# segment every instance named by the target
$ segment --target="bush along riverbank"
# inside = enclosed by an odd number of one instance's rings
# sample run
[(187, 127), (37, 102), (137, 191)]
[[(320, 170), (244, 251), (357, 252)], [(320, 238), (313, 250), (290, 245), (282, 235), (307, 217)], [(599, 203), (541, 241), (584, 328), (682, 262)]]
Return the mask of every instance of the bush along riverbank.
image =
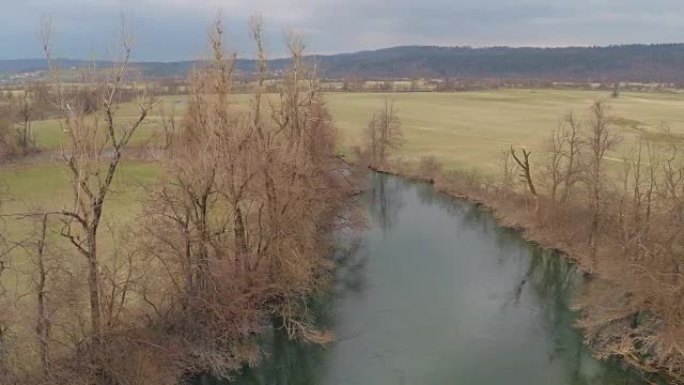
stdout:
[[(584, 200), (567, 200), (561, 204), (545, 195), (531, 194), (526, 180), (521, 183), (499, 183), (474, 171), (443, 171), (438, 161), (427, 157), (416, 164), (399, 160), (369, 167), (374, 170), (432, 184), (438, 191), (453, 197), (468, 200), (493, 211), (501, 225), (519, 230), (527, 239), (544, 247), (559, 250), (576, 263), (580, 269), (589, 279), (575, 303), (581, 315), (577, 325), (584, 333), (586, 342), (598, 358), (619, 357), (632, 366), (644, 371), (661, 374), (674, 384), (684, 382), (684, 347), (682, 278), (671, 263), (681, 263), (681, 254), (668, 255), (667, 250), (675, 254), (683, 241), (681, 233), (661, 226), (671, 225), (681, 227), (681, 222), (672, 224), (672, 211), (651, 209), (649, 221), (666, 234), (642, 234), (638, 243), (626, 237), (625, 231), (633, 229), (636, 213), (625, 213), (624, 197), (615, 192), (606, 198), (606, 209), (601, 212), (599, 232), (592, 234), (590, 209)], [(596, 238), (596, 254), (592, 256), (592, 237)], [(512, 175), (516, 170), (511, 168), (507, 172)]]

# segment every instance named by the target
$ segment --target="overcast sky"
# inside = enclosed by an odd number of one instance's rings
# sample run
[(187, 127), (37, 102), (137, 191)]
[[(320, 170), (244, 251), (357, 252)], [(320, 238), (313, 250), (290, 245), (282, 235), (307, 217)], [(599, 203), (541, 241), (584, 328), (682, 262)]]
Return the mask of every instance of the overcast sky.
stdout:
[(598, 45), (633, 43), (684, 42), (684, 0), (370, 0), (0, 0), (0, 59), (40, 57), (41, 53), (37, 37), (41, 18), (50, 16), (56, 29), (55, 44), (56, 56), (89, 59), (107, 56), (108, 48), (114, 43), (121, 13), (126, 14), (135, 36), (134, 59), (167, 61), (199, 58), (204, 53), (207, 30), (218, 8), (222, 10), (232, 48), (242, 56), (250, 56), (246, 22), (251, 14), (260, 13), (266, 21), (269, 52), (275, 55), (282, 54), (282, 30), (293, 29), (304, 34), (311, 53), (327, 53), (348, 52), (400, 45), (539, 46)]

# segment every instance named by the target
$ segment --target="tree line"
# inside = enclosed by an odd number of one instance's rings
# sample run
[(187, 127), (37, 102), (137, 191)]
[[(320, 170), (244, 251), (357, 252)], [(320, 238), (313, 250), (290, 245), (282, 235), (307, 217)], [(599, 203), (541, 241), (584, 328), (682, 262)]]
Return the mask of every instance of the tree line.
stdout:
[[(519, 80), (540, 80), (584, 82), (588, 81), (609, 82), (621, 81), (634, 82), (684, 83), (680, 68), (684, 63), (684, 44), (633, 44), (598, 47), (559, 47), (555, 48), (515, 47), (491, 47), (475, 48), (471, 47), (401, 46), (369, 51), (331, 55), (312, 55), (310, 59), (322, 64), (322, 77), (339, 79), (351, 76), (379, 79), (396, 78), (435, 78)], [(132, 69), (149, 78), (186, 76), (195, 65), (194, 61), (165, 63), (155, 62), (132, 63)], [(19, 61), (0, 61), (0, 72), (40, 71), (46, 69), (45, 64), (32, 60)], [(241, 59), (236, 62), (236, 68), (242, 73), (254, 73), (255, 59)], [(289, 68), (287, 59), (269, 59), (269, 68), (275, 72)], [(65, 66), (88, 67), (92, 64), (86, 61), (62, 60)]]

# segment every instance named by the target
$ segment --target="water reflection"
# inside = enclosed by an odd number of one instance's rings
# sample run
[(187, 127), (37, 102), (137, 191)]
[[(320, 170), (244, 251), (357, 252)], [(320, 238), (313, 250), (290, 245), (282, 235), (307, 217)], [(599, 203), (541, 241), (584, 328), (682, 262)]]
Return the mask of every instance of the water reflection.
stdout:
[(387, 175), (376, 173), (370, 174), (370, 187), (367, 193), (368, 201), (368, 209), (372, 220), (382, 229), (386, 232), (391, 230), (396, 221), (399, 213), (403, 205), (402, 196), (402, 192), (406, 187), (405, 181), (390, 181)]
[(577, 316), (571, 309), (573, 294), (583, 282), (574, 266), (555, 253), (541, 249), (521, 238), (518, 232), (497, 226), (492, 215), (473, 205), (438, 194), (428, 185), (409, 183), (401, 179), (373, 173), (368, 198), (373, 227), (358, 240), (339, 250), (334, 257), (338, 265), (334, 288), (328, 296), (311, 300), (322, 326), (332, 328), (339, 338), (328, 348), (290, 341), (278, 330), (264, 337), (263, 346), (269, 357), (258, 369), (248, 369), (234, 384), (287, 385), (326, 384), (451, 384), (474, 385), (490, 384), (523, 385), (642, 385), (644, 380), (615, 362), (601, 363), (593, 359), (582, 342), (582, 337), (572, 326)]
[[(256, 368), (245, 366), (241, 374), (234, 381), (219, 380), (206, 375), (197, 381), (198, 385), (311, 385), (320, 383), (320, 375), (326, 356), (327, 348), (320, 345), (302, 342), (291, 341), (285, 332), (279, 329), (275, 329), (260, 338), (260, 343), (267, 356)], [(363, 241), (357, 237), (354, 232), (340, 234), (341, 241), (332, 257), (337, 267), (332, 288), (328, 294), (310, 299), (309, 306), (318, 326), (323, 329), (335, 329), (335, 310), (336, 298), (355, 293), (362, 292), (366, 286), (366, 280), (364, 269), (368, 256), (363, 246)], [(351, 337), (336, 335), (336, 343)]]

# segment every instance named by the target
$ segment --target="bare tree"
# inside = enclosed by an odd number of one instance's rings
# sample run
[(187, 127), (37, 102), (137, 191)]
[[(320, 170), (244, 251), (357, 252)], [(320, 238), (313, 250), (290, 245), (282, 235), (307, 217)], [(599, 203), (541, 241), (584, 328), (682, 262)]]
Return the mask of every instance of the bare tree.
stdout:
[(162, 129), (162, 138), (163, 142), (161, 145), (163, 150), (169, 150), (171, 146), (174, 135), (177, 131), (176, 124), (176, 114), (175, 107), (172, 103), (168, 113), (164, 103), (161, 103), (159, 109), (160, 121)]
[(521, 172), (520, 176), (522, 180), (524, 180), (528, 187), (531, 194), (536, 197), (537, 193), (532, 179), (531, 168), (530, 164), (529, 159), (531, 152), (523, 148), (522, 153), (523, 157), (519, 158), (513, 146), (510, 146), (510, 153), (513, 158), (520, 168)]
[(40, 224), (38, 241), (36, 245), (36, 256), (38, 271), (38, 280), (36, 284), (37, 298), (37, 313), (36, 332), (40, 348), (40, 359), (44, 374), (46, 378), (50, 378), (50, 369), (51, 365), (50, 352), (50, 335), (51, 329), (50, 320), (46, 295), (47, 289), (48, 268), (46, 266), (45, 259), (47, 240), (48, 214), (43, 214), (40, 220)]
[(522, 152), (522, 158), (518, 157), (515, 150), (512, 145), (510, 148), (510, 153), (512, 157), (515, 161), (519, 167), (520, 171), (520, 177), (527, 185), (529, 192), (532, 196), (534, 203), (534, 211), (537, 216), (539, 215), (539, 201), (536, 189), (532, 178), (531, 167), (529, 157), (530, 159), (531, 152), (523, 148), (521, 152)]
[(371, 152), (372, 166), (378, 166), (386, 163), (388, 154), (392, 150), (398, 149), (401, 145), (403, 137), (401, 126), (401, 122), (395, 112), (393, 102), (389, 100), (385, 100), (382, 109), (375, 113), (373, 115), (367, 126), (366, 135), (368, 143), (368, 150)]
[[(88, 262), (88, 274), (87, 283), (90, 301), (90, 317), (92, 333), (97, 340), (103, 334), (103, 314), (100, 275), (100, 263), (97, 244), (98, 232), (102, 219), (103, 209), (119, 166), (130, 141), (138, 128), (145, 121), (156, 100), (144, 97), (140, 99), (138, 117), (131, 123), (125, 122), (119, 123), (116, 113), (119, 93), (125, 80), (125, 76), (131, 52), (131, 38), (127, 31), (124, 23), (122, 29), (122, 57), (117, 67), (113, 68), (110, 77), (100, 84), (97, 79), (91, 80), (90, 86), (91, 90), (101, 90), (93, 95), (102, 101), (101, 117), (90, 113), (89, 103), (80, 103), (76, 100), (69, 100), (59, 88), (56, 93), (57, 97), (56, 104), (62, 115), (61, 126), (68, 140), (62, 150), (63, 159), (70, 172), (73, 195), (73, 206), (61, 210), (62, 222), (61, 235), (69, 240), (72, 245)], [(42, 34), (44, 51), (53, 75), (53, 83), (59, 87), (58, 73), (51, 56), (52, 25), (45, 23)]]
[(588, 154), (585, 181), (589, 190), (589, 202), (590, 218), (589, 232), (590, 258), (595, 269), (597, 262), (597, 255), (600, 220), (603, 208), (602, 203), (603, 197), (602, 193), (605, 187), (604, 178), (604, 160), (606, 153), (615, 147), (619, 139), (611, 129), (612, 122), (607, 110), (606, 105), (601, 101), (596, 101), (590, 109), (589, 124), (588, 131), (585, 133), (584, 140), (588, 148)]
[(621, 83), (619, 82), (615, 82), (613, 88), (611, 95), (612, 98), (617, 98), (620, 96), (621, 88)]
[(581, 125), (572, 113), (569, 113), (562, 123), (555, 129), (549, 141), (550, 156), (546, 167), (546, 171), (550, 180), (550, 197), (552, 201), (566, 202), (573, 191), (574, 187), (580, 176), (582, 171), (581, 162), (581, 153), (583, 143), (581, 139)]
[(19, 147), (24, 153), (32, 150), (35, 148), (35, 139), (32, 130), (32, 124), (36, 117), (35, 96), (31, 86), (26, 85), (18, 100), (15, 99), (16, 107), (15, 105), (16, 116), (15, 123), (17, 127), (17, 140)]
[(9, 253), (11, 248), (8, 241), (4, 235), (4, 221), (0, 218), (0, 224), (3, 228), (3, 232), (0, 232), (0, 304), (3, 310), (0, 314), (0, 378), (6, 378), (9, 382), (12, 377), (12, 373), (10, 369), (9, 358), (10, 351), (9, 340), (10, 327), (12, 324), (11, 305), (6, 288), (3, 283), (9, 264), (8, 259)]
[(245, 344), (245, 350), (237, 354), (233, 349), (261, 329), (268, 320), (274, 320), (293, 337), (324, 343), (328, 336), (313, 326), (306, 307), (306, 297), (324, 282), (328, 267), (322, 255), (327, 251), (329, 230), (335, 225), (327, 219), (335, 215), (348, 191), (345, 176), (349, 171), (336, 155), (335, 132), (323, 101), (315, 71), (304, 62), (304, 42), (296, 35), (287, 35), (286, 45), (290, 51), (291, 65), (284, 73), (276, 94), (266, 95), (266, 61), (261, 18), (251, 20), (251, 34), (257, 50), (257, 85), (248, 109), (235, 108), (233, 99), (234, 85), (234, 54), (226, 53), (221, 20), (217, 19), (211, 35), (211, 58), (194, 72), (191, 79), (188, 110), (173, 135), (174, 139), (164, 161), (165, 177), (152, 192), (146, 211), (143, 252), (152, 263), (145, 273), (154, 279), (142, 279), (139, 291), (158, 321), (183, 334), (183, 349), (203, 352), (192, 360), (194, 367), (225, 376), (254, 354), (253, 345)]

